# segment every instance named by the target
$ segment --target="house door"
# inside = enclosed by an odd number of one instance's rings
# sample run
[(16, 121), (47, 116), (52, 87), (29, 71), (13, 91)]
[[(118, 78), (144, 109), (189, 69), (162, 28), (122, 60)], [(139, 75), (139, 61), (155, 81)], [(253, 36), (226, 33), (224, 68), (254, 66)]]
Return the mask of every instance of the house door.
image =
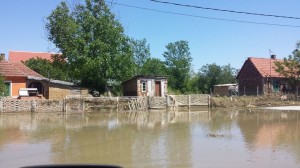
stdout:
[(159, 81), (155, 81), (155, 96), (161, 96), (161, 82)]

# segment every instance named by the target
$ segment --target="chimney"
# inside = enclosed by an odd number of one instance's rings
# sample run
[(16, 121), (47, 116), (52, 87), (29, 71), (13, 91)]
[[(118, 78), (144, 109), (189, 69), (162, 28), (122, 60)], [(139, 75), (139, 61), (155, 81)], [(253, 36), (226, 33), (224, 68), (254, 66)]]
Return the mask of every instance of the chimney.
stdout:
[(0, 53), (0, 61), (5, 59), (5, 54), (4, 53)]
[(274, 55), (271, 55), (271, 59), (276, 59), (276, 55), (272, 54)]

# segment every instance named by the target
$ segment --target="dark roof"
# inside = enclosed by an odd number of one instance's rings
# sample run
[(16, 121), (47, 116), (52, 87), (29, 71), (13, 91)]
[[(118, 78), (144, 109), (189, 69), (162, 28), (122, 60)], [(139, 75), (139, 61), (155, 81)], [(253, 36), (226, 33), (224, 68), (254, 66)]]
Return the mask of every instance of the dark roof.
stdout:
[(280, 62), (284, 61), (281, 59), (265, 58), (261, 58), (249, 57), (244, 63), (238, 75), (237, 74), (237, 78), (244, 69), (246, 63), (248, 62), (252, 63), (260, 74), (264, 77), (280, 77), (282, 78), (283, 76), (279, 74), (279, 73), (275, 71), (275, 62)]
[(155, 79), (166, 79), (167, 77), (168, 76), (160, 75), (138, 75), (134, 76), (131, 78), (121, 83), (123, 84), (131, 80), (140, 78)]

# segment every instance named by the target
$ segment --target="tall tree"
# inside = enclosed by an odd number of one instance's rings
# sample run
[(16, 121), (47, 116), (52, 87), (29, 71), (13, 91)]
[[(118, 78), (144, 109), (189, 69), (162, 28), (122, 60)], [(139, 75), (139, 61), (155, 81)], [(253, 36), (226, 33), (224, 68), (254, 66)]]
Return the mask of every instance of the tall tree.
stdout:
[(141, 69), (141, 73), (147, 75), (167, 75), (167, 70), (165, 64), (160, 59), (156, 58), (148, 58), (143, 65), (143, 67)]
[(220, 66), (214, 63), (212, 64), (207, 64), (201, 67), (199, 71), (199, 75), (198, 84), (199, 90), (203, 93), (210, 93), (210, 91), (212, 91), (214, 85), (218, 84), (235, 83), (236, 81), (235, 77), (236, 75), (236, 69), (232, 68), (230, 65)]
[(134, 70), (134, 61), (128, 38), (124, 33), (123, 27), (121, 25), (115, 18), (114, 14), (110, 12), (110, 10), (103, 0), (86, 0), (84, 4), (78, 4), (72, 9), (69, 8), (65, 2), (61, 2), (57, 7), (47, 18), (46, 29), (48, 32), (48, 39), (53, 42), (66, 58), (75, 81), (81, 81), (82, 85), (94, 90), (101, 92), (103, 92), (107, 89), (108, 81), (123, 81), (132, 75)]
[(43, 59), (38, 57), (36, 58), (31, 58), (23, 63), (31, 69), (47, 78), (51, 79), (67, 81), (72, 81), (69, 75), (69, 71), (67, 62), (65, 61), (63, 56), (58, 54), (59, 55), (53, 55), (51, 60)]
[(168, 69), (168, 73), (169, 77), (168, 85), (173, 89), (178, 90), (183, 93), (186, 91), (187, 82), (188, 82), (190, 76), (190, 72), (192, 59), (189, 49), (189, 46), (187, 41), (181, 41), (183, 40), (172, 43), (169, 43), (166, 47), (167, 50), (163, 55), (165, 59), (165, 63)]
[(287, 78), (289, 82), (293, 87), (300, 84), (300, 50), (299, 52), (300, 47), (300, 43), (299, 41), (296, 45), (296, 49), (293, 51), (291, 55), (290, 55), (282, 61), (276, 61), (275, 64), (275, 70), (282, 75)]
[(131, 39), (131, 47), (133, 51), (134, 58), (136, 66), (136, 74), (141, 74), (142, 72), (141, 73), (142, 68), (146, 61), (146, 60), (150, 58), (150, 46), (147, 42), (145, 38), (141, 40), (137, 40)]
[(198, 74), (197, 74), (193, 72), (192, 72), (190, 76), (190, 78), (187, 83), (187, 92), (190, 93), (194, 94), (199, 93), (200, 93), (200, 90), (198, 86), (199, 77)]

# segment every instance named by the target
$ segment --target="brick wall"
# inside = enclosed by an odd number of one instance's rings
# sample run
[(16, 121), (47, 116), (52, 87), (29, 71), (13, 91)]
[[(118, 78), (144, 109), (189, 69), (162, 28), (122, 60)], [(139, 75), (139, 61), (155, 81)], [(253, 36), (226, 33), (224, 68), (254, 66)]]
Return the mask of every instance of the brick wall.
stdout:
[(19, 93), (19, 89), (22, 88), (26, 88), (26, 78), (24, 77), (6, 77), (5, 80), (10, 81), (11, 81), (12, 89), (11, 93), (13, 94), (10, 96), (14, 97), (18, 97)]
[(248, 60), (247, 60), (244, 65), (239, 74), (238, 79), (239, 91), (239, 95), (255, 95), (260, 94), (258, 95), (264, 94), (264, 91), (263, 78), (253, 64)]

